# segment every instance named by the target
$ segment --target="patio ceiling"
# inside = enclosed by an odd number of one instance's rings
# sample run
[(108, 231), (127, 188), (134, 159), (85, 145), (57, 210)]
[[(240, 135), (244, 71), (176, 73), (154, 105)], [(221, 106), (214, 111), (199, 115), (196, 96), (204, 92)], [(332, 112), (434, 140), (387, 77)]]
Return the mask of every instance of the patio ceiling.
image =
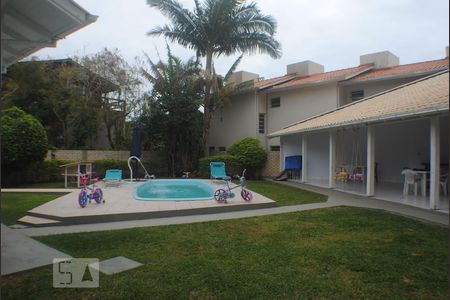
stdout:
[(89, 13), (72, 0), (2, 0), (1, 5), (1, 63), (2, 73), (6, 72), (7, 67), (16, 62), (45, 47), (56, 47), (56, 42), (70, 34), (96, 21), (98, 17)]
[(338, 108), (334, 110), (289, 126), (268, 135), (271, 138), (298, 133), (315, 131), (346, 126), (359, 126), (363, 124), (371, 124), (401, 119), (418, 117), (448, 112), (449, 108), (449, 70), (427, 77), (418, 80), (387, 91)]

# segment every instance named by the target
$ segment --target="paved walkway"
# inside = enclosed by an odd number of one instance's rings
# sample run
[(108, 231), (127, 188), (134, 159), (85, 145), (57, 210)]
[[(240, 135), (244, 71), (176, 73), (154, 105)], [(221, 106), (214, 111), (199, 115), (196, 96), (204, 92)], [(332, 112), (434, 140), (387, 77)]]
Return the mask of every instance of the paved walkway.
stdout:
[(11, 229), (1, 223), (1, 275), (5, 275), (27, 270), (47, 265), (52, 264), (54, 258), (70, 258), (70, 256), (47, 246), (31, 238), (16, 230)]
[(58, 226), (35, 228), (16, 229), (29, 236), (36, 236), (72, 233), (114, 230), (131, 228), (161, 226), (164, 225), (183, 224), (223, 220), (237, 219), (241, 218), (263, 216), (285, 213), (340, 206), (348, 206), (382, 210), (426, 222), (443, 226), (448, 226), (449, 222), (449, 215), (441, 212), (423, 209), (392, 202), (375, 199), (317, 187), (288, 183), (282, 183), (294, 187), (325, 194), (329, 197), (327, 202), (301, 205), (297, 205), (242, 211), (222, 213), (186, 216), (130, 221), (101, 223), (97, 224), (89, 224), (66, 226)]

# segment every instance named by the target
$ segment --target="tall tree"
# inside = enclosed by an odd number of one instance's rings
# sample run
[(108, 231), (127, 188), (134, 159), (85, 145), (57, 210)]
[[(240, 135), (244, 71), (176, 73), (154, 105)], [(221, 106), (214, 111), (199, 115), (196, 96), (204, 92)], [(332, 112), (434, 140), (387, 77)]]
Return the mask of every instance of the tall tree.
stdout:
[(106, 127), (107, 136), (111, 148), (116, 149), (123, 148), (127, 142), (127, 138), (125, 130), (125, 120), (133, 116), (140, 107), (143, 97), (142, 85), (138, 66), (130, 64), (125, 60), (117, 48), (112, 49), (104, 48), (100, 52), (90, 55), (75, 58), (82, 66), (92, 71), (91, 77), (87, 78), (86, 84), (95, 85), (97, 80), (107, 80), (118, 87), (103, 97), (102, 107), (100, 114)]
[(196, 6), (192, 11), (185, 8), (176, 0), (148, 0), (149, 5), (156, 8), (170, 20), (171, 24), (157, 27), (150, 31), (149, 35), (163, 36), (171, 41), (196, 51), (197, 56), (206, 58), (205, 81), (205, 95), (203, 103), (204, 115), (202, 140), (205, 147), (208, 136), (212, 114), (214, 94), (219, 92), (215, 87), (215, 76), (213, 59), (223, 55), (228, 56), (237, 53), (253, 53), (257, 51), (268, 54), (273, 58), (277, 58), (281, 56), (280, 44), (274, 37), (276, 30), (276, 22), (271, 16), (262, 14), (255, 3), (247, 4), (245, 0), (204, 0), (201, 4), (198, 0), (194, 0)]
[(144, 144), (146, 148), (151, 148), (166, 153), (168, 172), (173, 177), (177, 171), (191, 171), (195, 169), (201, 151), (201, 114), (199, 110), (201, 102), (202, 87), (200, 74), (200, 68), (198, 62), (192, 59), (184, 63), (168, 51), (168, 63), (161, 62), (155, 63), (148, 59), (149, 69), (142, 69), (142, 74), (152, 85), (152, 90), (149, 96), (148, 110), (141, 120), (144, 125)]

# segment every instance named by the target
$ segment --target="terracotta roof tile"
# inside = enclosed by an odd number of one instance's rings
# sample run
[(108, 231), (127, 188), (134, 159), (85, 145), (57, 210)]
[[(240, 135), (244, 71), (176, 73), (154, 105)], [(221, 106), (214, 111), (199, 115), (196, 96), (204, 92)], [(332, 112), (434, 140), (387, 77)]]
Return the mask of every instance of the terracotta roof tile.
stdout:
[(363, 65), (356, 67), (339, 70), (317, 74), (309, 76), (298, 77), (285, 83), (280, 84), (273, 87), (269, 90), (276, 90), (293, 87), (300, 85), (312, 83), (324, 82), (331, 81), (338, 81), (347, 79), (352, 76), (354, 76), (360, 73), (368, 70), (373, 67), (372, 63), (367, 65)]
[(266, 80), (262, 80), (254, 83), (254, 87), (257, 88), (261, 88), (268, 85), (272, 84), (276, 84), (278, 82), (283, 82), (290, 79), (295, 78), (295, 74), (286, 74), (288, 75), (278, 76), (280, 77), (271, 78)]
[(378, 94), (336, 109), (336, 110), (308, 119), (287, 127), (279, 131), (269, 134), (269, 137), (275, 137), (290, 134), (351, 125), (375, 122), (381, 120), (395, 119), (404, 116), (412, 116), (418, 114), (424, 114), (436, 111), (444, 111), (449, 109), (449, 71), (444, 73), (427, 77), (404, 85), (386, 92)]
[(409, 74), (419, 73), (436, 72), (442, 70), (448, 69), (449, 65), (449, 58), (443, 59), (411, 64), (401, 65), (393, 67), (387, 68), (375, 69), (369, 72), (361, 74), (351, 79), (350, 81), (355, 81), (372, 79), (379, 78), (402, 75)]

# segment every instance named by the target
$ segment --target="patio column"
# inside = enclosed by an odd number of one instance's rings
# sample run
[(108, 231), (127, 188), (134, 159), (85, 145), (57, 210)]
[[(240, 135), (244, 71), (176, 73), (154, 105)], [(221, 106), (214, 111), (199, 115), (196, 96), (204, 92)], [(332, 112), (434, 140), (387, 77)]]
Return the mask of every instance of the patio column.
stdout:
[(336, 135), (335, 131), (330, 131), (329, 134), (329, 188), (334, 188), (335, 186), (333, 178), (335, 172), (336, 166)]
[(440, 195), (440, 122), (439, 117), (433, 117), (430, 121), (430, 209), (438, 209), (438, 203)]
[(301, 182), (305, 183), (307, 180), (307, 136), (308, 135), (304, 134), (302, 136), (302, 175)]
[(283, 144), (282, 137), (280, 137), (280, 159), (279, 157), (280, 161), (280, 172), (284, 170), (285, 170), (284, 161), (284, 153), (283, 148), (284, 150)]
[(366, 172), (367, 176), (366, 187), (366, 195), (369, 196), (374, 196), (375, 194), (375, 128), (372, 126), (368, 126), (367, 129), (367, 167)]

